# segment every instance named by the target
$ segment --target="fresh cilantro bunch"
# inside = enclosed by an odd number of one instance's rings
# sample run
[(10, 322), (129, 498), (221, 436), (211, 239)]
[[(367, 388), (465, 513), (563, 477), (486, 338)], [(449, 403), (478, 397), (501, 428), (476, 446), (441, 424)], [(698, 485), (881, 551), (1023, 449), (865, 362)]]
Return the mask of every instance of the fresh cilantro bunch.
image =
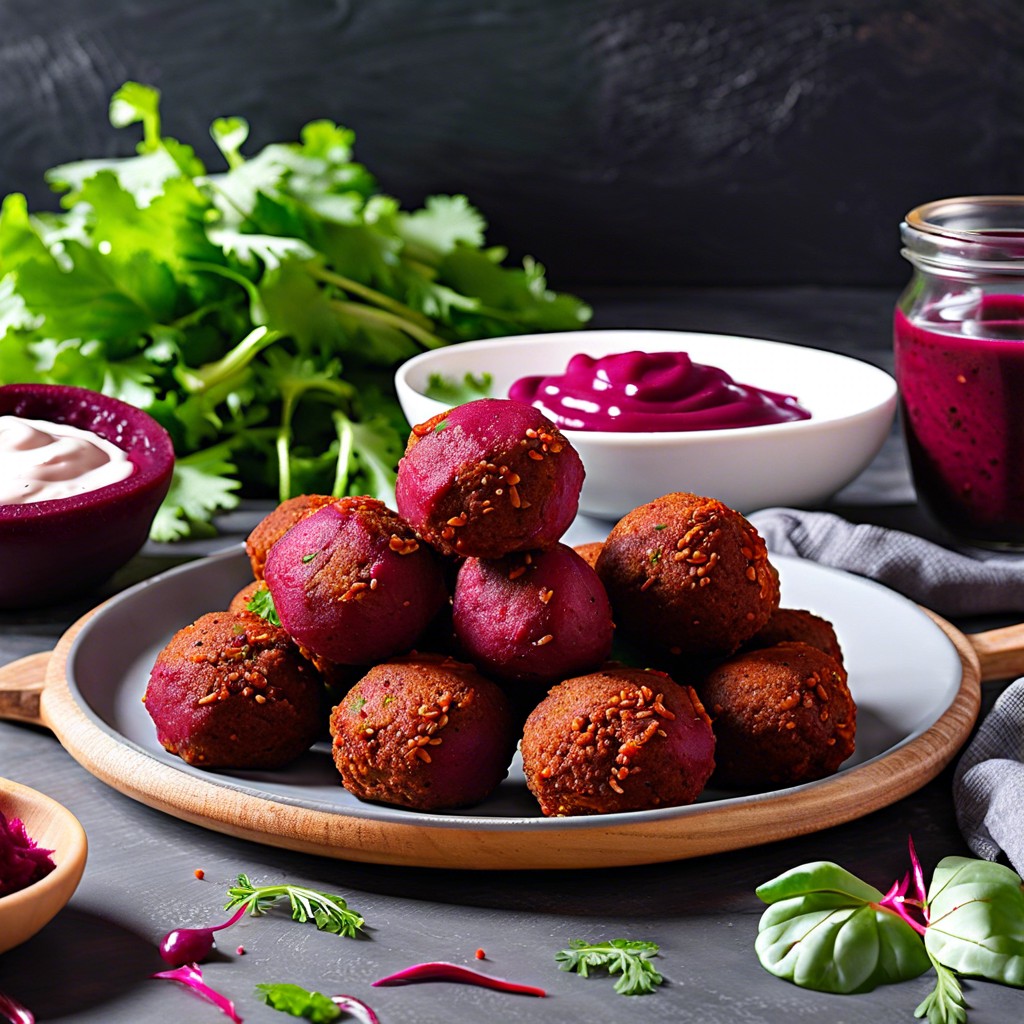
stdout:
[(153, 527), (157, 540), (211, 531), (210, 516), (237, 503), (240, 494), (275, 495), (279, 501), (297, 493), (373, 494), (388, 501), (407, 428), (391, 389), (393, 366), (424, 349), (485, 336), (577, 328), (591, 313), (579, 299), (547, 289), (543, 267), (528, 258), (519, 269), (504, 266), (506, 250), (485, 246), (485, 221), (463, 196), (433, 196), (411, 213), (381, 191), (370, 171), (352, 159), (353, 132), (325, 119), (306, 124), (298, 142), (272, 144), (248, 158), (242, 154), (249, 127), (241, 118), (218, 118), (210, 129), (226, 167), (211, 173), (189, 145), (162, 135), (158, 90), (129, 81), (112, 98), (109, 120), (117, 128), (142, 125), (142, 139), (134, 157), (76, 162), (52, 169), (46, 179), (62, 196), (62, 212), (31, 214), (23, 194), (7, 195), (0, 210), (0, 383), (41, 382), (91, 387), (145, 409), (169, 430), (178, 458), (172, 489)]

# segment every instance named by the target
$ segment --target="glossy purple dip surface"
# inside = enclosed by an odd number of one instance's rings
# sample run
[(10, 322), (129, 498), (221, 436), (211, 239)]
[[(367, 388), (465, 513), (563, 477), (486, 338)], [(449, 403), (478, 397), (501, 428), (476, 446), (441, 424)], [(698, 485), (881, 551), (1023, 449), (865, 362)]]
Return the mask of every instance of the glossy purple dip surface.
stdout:
[(774, 424), (810, 418), (810, 413), (799, 405), (794, 397), (738, 383), (721, 368), (694, 362), (686, 352), (648, 352), (632, 351), (596, 358), (580, 353), (571, 358), (563, 374), (524, 377), (512, 383), (508, 397), (537, 407), (560, 428), (574, 430), (628, 432), (696, 431)]
[(900, 390), (901, 413), (916, 489), (935, 517), (957, 536), (983, 543), (1024, 545), (1024, 295), (987, 295), (968, 302), (930, 307), (909, 319), (897, 308), (894, 325), (895, 368)]

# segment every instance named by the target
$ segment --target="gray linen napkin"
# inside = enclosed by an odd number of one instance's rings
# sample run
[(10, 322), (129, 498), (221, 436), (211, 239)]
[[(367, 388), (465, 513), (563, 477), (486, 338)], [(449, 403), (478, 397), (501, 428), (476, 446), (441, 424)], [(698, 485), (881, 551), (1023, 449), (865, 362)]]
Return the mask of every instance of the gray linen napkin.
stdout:
[(1018, 679), (1001, 694), (961, 757), (954, 776), (954, 795), (958, 823), (972, 851), (982, 858), (996, 861), (1001, 849), (1019, 874), (1024, 874), (1024, 679)]
[(869, 524), (854, 524), (831, 513), (771, 507), (748, 516), (774, 554), (798, 556), (876, 580), (946, 617), (1024, 611), (1024, 556), (964, 548), (955, 551), (908, 533)]
[[(753, 513), (749, 518), (765, 540), (771, 553), (798, 556), (876, 580), (945, 616), (1016, 612), (1024, 610), (1024, 557), (966, 549), (952, 550), (907, 533), (867, 524), (853, 524), (831, 513), (774, 508)], [(1024, 873), (1024, 678), (1012, 683), (1000, 696), (961, 757), (954, 775), (953, 792), (958, 824), (971, 850), (979, 857), (995, 861), (1002, 852), (1020, 875)]]

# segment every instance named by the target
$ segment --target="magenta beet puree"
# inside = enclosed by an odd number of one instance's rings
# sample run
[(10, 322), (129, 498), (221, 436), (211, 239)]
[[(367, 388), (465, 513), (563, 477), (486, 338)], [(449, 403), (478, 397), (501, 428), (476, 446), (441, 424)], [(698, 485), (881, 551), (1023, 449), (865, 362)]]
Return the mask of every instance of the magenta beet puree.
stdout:
[(694, 362), (686, 352), (646, 352), (632, 351), (595, 359), (585, 354), (574, 355), (562, 375), (523, 377), (510, 386), (509, 398), (535, 406), (562, 429), (617, 432), (690, 431), (756, 426), (811, 418), (809, 412), (798, 405), (794, 397), (736, 383), (723, 369)]
[(894, 327), (895, 357), (905, 435), (918, 495), (940, 522), (960, 536), (981, 542), (1024, 543), (1024, 417), (1020, 416), (1024, 393), (1024, 295), (987, 295), (968, 313), (972, 319), (942, 319), (934, 306), (911, 321), (897, 308)]

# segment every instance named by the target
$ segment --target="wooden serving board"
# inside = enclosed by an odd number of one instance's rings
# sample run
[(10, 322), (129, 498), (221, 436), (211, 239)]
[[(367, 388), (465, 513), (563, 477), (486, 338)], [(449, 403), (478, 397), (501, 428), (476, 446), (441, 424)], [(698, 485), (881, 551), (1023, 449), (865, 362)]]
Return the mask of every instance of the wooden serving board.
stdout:
[(860, 817), (910, 794), (935, 777), (950, 761), (968, 737), (980, 708), (980, 682), (1024, 673), (1024, 625), (966, 636), (939, 616), (926, 613), (951, 642), (960, 661), (961, 679), (952, 702), (928, 729), (885, 754), (815, 784), (743, 799), (718, 801), (665, 810), (580, 819), (519, 818), (515, 820), (472, 817), (410, 814), (408, 823), (399, 814), (377, 817), (295, 805), (287, 800), (262, 797), (218, 780), (207, 781), (167, 764), (96, 723), (70, 687), (65, 670), (70, 649), (83, 627), (101, 609), (94, 610), (72, 625), (52, 651), (34, 655), (0, 668), (0, 718), (31, 722), (51, 729), (71, 755), (93, 775), (131, 798), (201, 826), (262, 843), (325, 856), (385, 864), (466, 869), (532, 869), (602, 867), (661, 862), (736, 849), (805, 834)]

